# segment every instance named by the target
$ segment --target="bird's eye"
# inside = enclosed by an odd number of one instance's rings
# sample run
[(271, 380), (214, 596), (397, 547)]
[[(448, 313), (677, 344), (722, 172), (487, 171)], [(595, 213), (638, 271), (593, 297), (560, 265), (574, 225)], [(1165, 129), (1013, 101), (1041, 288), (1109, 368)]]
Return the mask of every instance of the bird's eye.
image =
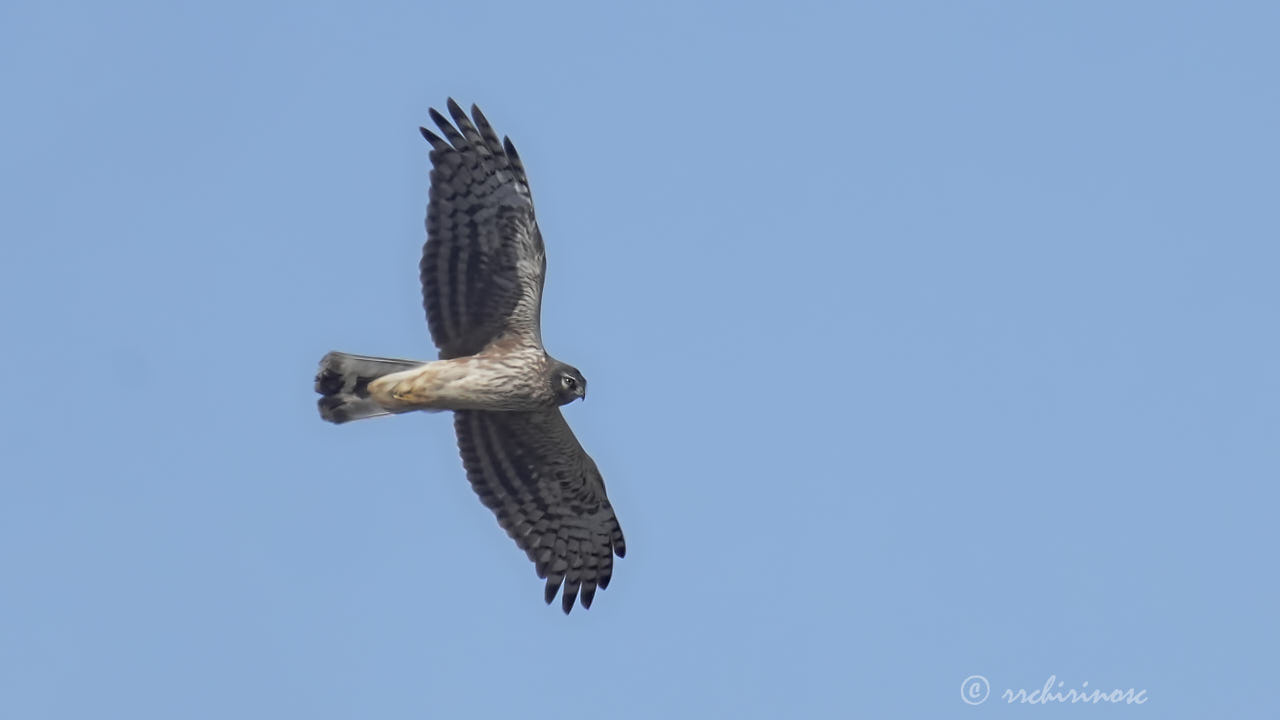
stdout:
[(563, 376), (563, 382), (566, 388), (575, 388), (577, 380), (571, 376)]

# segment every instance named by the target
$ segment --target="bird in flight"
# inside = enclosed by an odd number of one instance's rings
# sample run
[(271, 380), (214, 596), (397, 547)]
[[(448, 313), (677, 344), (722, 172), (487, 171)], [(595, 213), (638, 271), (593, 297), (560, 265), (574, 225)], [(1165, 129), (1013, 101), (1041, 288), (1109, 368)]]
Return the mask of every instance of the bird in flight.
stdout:
[(579, 370), (548, 355), (541, 340), (540, 313), (546, 261), (525, 169), (509, 138), (500, 139), (478, 107), (472, 105), (470, 118), (452, 98), (446, 105), (453, 122), (432, 108), (429, 114), (441, 134), (419, 128), (431, 147), (430, 193), (426, 220), (427, 238), (419, 268), (428, 326), (440, 359), (428, 362), (330, 352), (322, 358), (315, 384), (321, 418), (336, 423), (414, 411), (452, 411), (463, 466), (473, 489), (545, 579), (545, 600), (549, 605), (560, 593), (563, 612), (570, 613), (577, 599), (589, 609), (597, 589), (607, 588), (612, 575), (614, 555), (625, 556), (625, 541), (596, 464), (580, 445), (559, 408), (586, 395), (587, 382)]

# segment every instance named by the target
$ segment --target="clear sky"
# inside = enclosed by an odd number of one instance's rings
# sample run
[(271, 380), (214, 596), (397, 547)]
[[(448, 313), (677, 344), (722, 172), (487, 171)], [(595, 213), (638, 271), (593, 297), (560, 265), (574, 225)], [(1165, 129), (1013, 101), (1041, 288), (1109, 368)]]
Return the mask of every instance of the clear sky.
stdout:
[[(0, 9), (0, 299), (3, 475), (0, 479), (0, 718), (12, 720), (547, 717), (1258, 717), (1275, 709), (1280, 479), (1280, 43), (1276, 3), (973, 2), (645, 4), (228, 2), (17, 3)], [(311, 381), (326, 350), (432, 358), (417, 282), (429, 159), (416, 127), (449, 96), (480, 106), (525, 158), (550, 259), (543, 328), (549, 349), (590, 378), (590, 401), (567, 407), (568, 419), (605, 474), (630, 550), (589, 612), (544, 607), (540, 580), (465, 482), (448, 414), (400, 416), (337, 427), (319, 421)], [(1042, 688), (1052, 675), (1066, 689), (1145, 689), (1140, 707), (1009, 707), (1001, 692)], [(968, 676), (987, 677), (992, 695), (978, 708), (961, 701)]]

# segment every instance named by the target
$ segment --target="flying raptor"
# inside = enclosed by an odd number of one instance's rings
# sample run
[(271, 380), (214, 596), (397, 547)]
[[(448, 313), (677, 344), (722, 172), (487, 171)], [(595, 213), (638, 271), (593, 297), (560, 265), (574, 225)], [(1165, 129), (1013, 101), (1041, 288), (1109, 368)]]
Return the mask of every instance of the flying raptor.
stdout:
[(451, 98), (446, 105), (453, 122), (432, 108), (429, 115), (443, 137), (425, 128), (419, 129), (431, 146), (430, 194), (426, 220), (427, 237), (419, 269), (428, 326), (440, 359), (428, 362), (330, 352), (322, 359), (315, 383), (321, 418), (334, 423), (420, 410), (452, 410), (462, 462), (473, 489), (545, 579), (545, 601), (550, 604), (563, 587), (561, 607), (569, 614), (577, 598), (588, 609), (598, 588), (607, 588), (612, 575), (614, 555), (624, 557), (626, 543), (595, 463), (579, 444), (559, 407), (586, 395), (587, 381), (577, 369), (550, 356), (542, 346), (540, 312), (546, 260), (525, 169), (509, 138), (500, 139), (478, 107), (472, 105), (470, 118)]

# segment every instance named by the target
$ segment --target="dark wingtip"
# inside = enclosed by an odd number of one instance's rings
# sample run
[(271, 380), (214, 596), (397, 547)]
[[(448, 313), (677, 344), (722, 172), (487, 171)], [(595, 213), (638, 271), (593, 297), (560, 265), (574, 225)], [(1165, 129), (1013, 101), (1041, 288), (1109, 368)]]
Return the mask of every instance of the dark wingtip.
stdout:
[(449, 111), (450, 115), (456, 119), (460, 117), (462, 118), (466, 118), (466, 114), (454, 99), (451, 97), (447, 99), (447, 108)]
[(496, 156), (503, 156), (505, 154), (497, 135), (486, 117), (478, 105), (474, 104), (471, 107), (472, 116), (484, 142), (489, 151)]
[(562, 608), (565, 614), (569, 615), (574, 606), (579, 592), (579, 586), (576, 582), (565, 586), (562, 598)]
[(446, 126), (452, 127), (450, 122), (440, 113), (434, 108), (429, 108), (429, 116), (443, 132)]
[(544, 591), (544, 601), (549, 606), (559, 592), (561, 584), (563, 580), (563, 576), (552, 576), (548, 578)]

